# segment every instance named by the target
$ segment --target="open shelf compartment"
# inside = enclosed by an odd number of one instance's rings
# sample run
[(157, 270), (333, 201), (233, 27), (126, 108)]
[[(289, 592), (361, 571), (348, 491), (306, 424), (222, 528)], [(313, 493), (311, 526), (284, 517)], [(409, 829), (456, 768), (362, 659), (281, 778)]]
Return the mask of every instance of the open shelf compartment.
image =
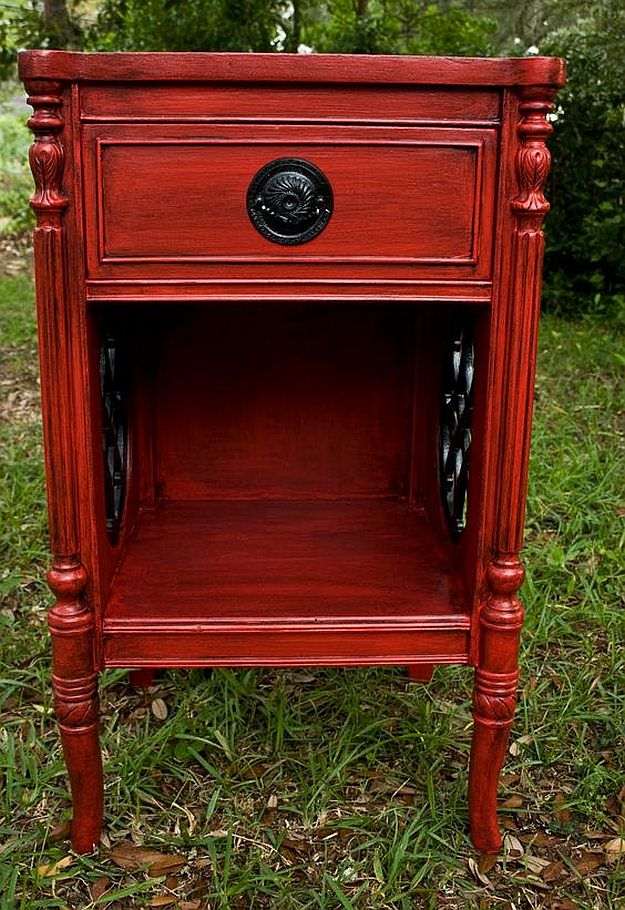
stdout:
[(150, 309), (149, 325), (139, 307), (111, 306), (93, 314), (94, 353), (104, 339), (117, 338), (127, 436), (122, 516), (116, 538), (105, 532), (105, 515), (101, 516), (100, 618), (106, 663), (119, 666), (229, 664), (468, 662), (474, 582), (467, 570), (478, 537), (472, 528), (463, 540), (453, 539), (441, 505), (438, 453), (442, 356), (453, 312), (449, 306), (292, 304), (269, 307), (207, 304)]
[(156, 511), (142, 515), (119, 572), (114, 581), (106, 613), (107, 628), (115, 628), (127, 623), (171, 624), (172, 619), (184, 622), (250, 621), (255, 623), (288, 622), (308, 623), (329, 620), (410, 620), (417, 616), (449, 616), (462, 610), (462, 597), (448, 557), (435, 538), (423, 512), (411, 511), (403, 501), (349, 501), (333, 502), (166, 502)]

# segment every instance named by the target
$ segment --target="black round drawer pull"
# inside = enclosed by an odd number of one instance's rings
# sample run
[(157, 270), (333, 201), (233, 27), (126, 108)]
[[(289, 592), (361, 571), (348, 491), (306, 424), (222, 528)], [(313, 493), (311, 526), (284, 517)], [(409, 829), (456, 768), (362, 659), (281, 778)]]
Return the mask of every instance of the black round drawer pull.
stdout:
[(325, 228), (332, 214), (333, 204), (332, 189), (325, 175), (313, 164), (302, 159), (290, 158), (281, 158), (268, 163), (255, 176), (250, 184), (247, 195), (247, 210), (252, 223), (263, 236), (274, 243), (292, 245), (304, 243), (315, 237)]

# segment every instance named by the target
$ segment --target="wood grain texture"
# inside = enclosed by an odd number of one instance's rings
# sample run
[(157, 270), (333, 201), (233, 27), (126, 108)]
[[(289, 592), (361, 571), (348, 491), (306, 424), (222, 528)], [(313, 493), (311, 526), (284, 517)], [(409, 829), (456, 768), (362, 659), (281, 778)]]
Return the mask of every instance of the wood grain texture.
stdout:
[[(102, 774), (98, 740), (97, 673), (104, 665), (131, 668), (136, 683), (147, 683), (157, 667), (344, 665), (404, 665), (413, 679), (425, 680), (439, 662), (474, 665), (474, 732), (469, 779), (470, 830), (477, 849), (496, 853), (501, 842), (496, 815), (497, 784), (515, 708), (521, 624), (522, 544), (539, 304), (551, 105), (564, 76), (564, 62), (552, 58), (492, 59), (205, 54), (86, 54), (30, 50), (19, 55), (32, 106), (36, 279), (52, 559), (53, 688), (73, 798), (72, 845), (83, 853), (98, 842), (102, 811)], [(451, 540), (442, 514), (437, 453), (444, 344), (449, 325), (458, 318), (470, 326), (476, 344), (468, 523), (459, 541)], [(326, 228), (304, 247), (277, 247), (255, 232), (245, 210), (246, 187), (258, 168), (285, 154), (312, 159), (334, 184), (335, 209)], [(130, 432), (126, 502), (118, 543), (106, 539), (98, 360), (101, 339), (118, 332), (130, 354), (126, 389)]]
[(484, 852), (497, 853), (502, 843), (496, 819), (497, 780), (505, 754), (516, 702), (519, 639), (524, 615), (518, 595), (525, 573), (518, 555), (522, 545), (540, 306), (541, 271), (544, 246), (542, 223), (549, 207), (542, 191), (549, 171), (550, 156), (545, 143), (553, 128), (546, 117), (553, 107), (554, 92), (540, 87), (519, 90), (517, 134), (519, 141), (513, 161), (517, 190), (510, 202), (513, 218), (509, 268), (502, 286), (508, 296), (500, 301), (498, 351), (504, 367), (494, 394), (498, 395), (492, 440), (498, 452), (494, 465), (497, 511), (490, 532), (492, 558), (486, 569), (484, 603), (479, 614), (479, 648), (474, 690), (474, 729), (469, 782), (470, 815), (473, 843)]
[[(305, 301), (323, 303), (334, 302), (359, 304), (375, 301), (389, 305), (407, 303), (419, 303), (425, 305), (435, 301), (441, 304), (489, 305), (491, 301), (491, 282), (487, 280), (465, 280), (460, 282), (443, 279), (402, 279), (371, 277), (365, 279), (330, 277), (331, 272), (337, 272), (336, 265), (313, 265), (316, 275), (327, 276), (310, 278), (299, 269), (300, 278), (286, 278), (275, 275), (273, 266), (265, 264), (262, 271), (264, 277), (244, 279), (229, 277), (232, 270), (224, 270), (222, 278), (110, 279), (92, 279), (85, 282), (87, 300), (96, 302), (171, 303), (205, 302), (210, 297), (217, 301), (279, 303)], [(372, 275), (381, 271), (368, 266), (368, 274)], [(178, 263), (177, 269), (181, 271), (187, 267)]]
[[(207, 128), (201, 137), (184, 138), (179, 128), (157, 137), (153, 128), (108, 127), (105, 136), (97, 135), (96, 188), (101, 195), (98, 229), (99, 258), (102, 263), (141, 262), (215, 261), (229, 263), (283, 259), (304, 264), (328, 257), (329, 261), (402, 264), (403, 259), (439, 264), (465, 265), (476, 263), (477, 216), (486, 217), (480, 192), (483, 144), (488, 141), (493, 163), (494, 134), (428, 130), (404, 135), (395, 127), (393, 135), (332, 133), (326, 127), (323, 137), (314, 138), (300, 127), (289, 135), (290, 126), (282, 129), (279, 139), (260, 127), (247, 136), (223, 128), (211, 135)], [(337, 205), (328, 225), (319, 236), (299, 249), (269, 245), (251, 224), (244, 204), (250, 181), (266, 162), (283, 157), (307, 158), (323, 171), (331, 184)], [(361, 225), (368, 224), (372, 237), (364, 248)], [(394, 232), (388, 227), (401, 213), (401, 228)]]
[(335, 666), (339, 667), (392, 666), (420, 663), (442, 665), (464, 665), (468, 663), (469, 634), (466, 622), (457, 621), (429, 629), (416, 622), (406, 626), (367, 625), (360, 623), (345, 627), (340, 625), (309, 629), (283, 628), (261, 631), (255, 628), (223, 627), (217, 630), (211, 629), (164, 631), (158, 634), (147, 629), (140, 633), (127, 629), (104, 635), (104, 650), (107, 666), (126, 668), (133, 666), (181, 668), (208, 667), (256, 667)]
[(77, 412), (75, 382), (80, 368), (75, 344), (76, 330), (69, 308), (70, 298), (67, 293), (66, 250), (64, 242), (64, 214), (70, 201), (63, 188), (65, 155), (61, 87), (58, 83), (36, 80), (26, 83), (33, 114), (27, 122), (35, 137), (28, 156), (36, 185), (30, 202), (36, 216), (34, 239), (41, 380), (50, 536), (53, 564), (46, 578), (55, 599), (48, 616), (53, 645), (53, 677), (54, 702), (73, 798), (72, 842), (80, 852), (91, 852), (99, 841), (102, 816), (102, 772), (98, 733), (97, 677), (94, 663), (93, 614), (85, 600), (88, 577), (80, 556), (80, 501), (74, 418)]
[[(492, 192), (496, 163), (496, 132), (486, 129), (279, 126), (235, 125), (195, 127), (190, 137), (188, 126), (176, 125), (97, 124), (84, 127), (88, 277), (97, 280), (210, 278), (202, 290), (218, 295), (223, 281), (289, 281), (288, 294), (292, 297), (300, 291), (297, 283), (330, 277), (361, 282), (388, 280), (396, 296), (411, 290), (396, 281), (489, 279), (491, 274), (494, 202)], [(273, 244), (256, 231), (246, 211), (247, 190), (256, 173), (269, 161), (284, 157), (303, 158), (322, 170), (332, 186), (335, 209), (325, 229), (310, 242), (294, 248)]]
[[(113, 585), (105, 616), (105, 630), (126, 626), (143, 627), (147, 625), (168, 627), (229, 622), (261, 625), (265, 623), (316, 624), (327, 621), (412, 620), (434, 616), (452, 617), (463, 612), (462, 591), (453, 576), (453, 569), (445, 547), (434, 537), (424, 516), (399, 502), (382, 500), (331, 502), (169, 502), (142, 517)], [(179, 554), (174, 562), (166, 557), (173, 549)]]
[(129, 674), (129, 681), (131, 685), (137, 688), (149, 688), (154, 684), (156, 672), (153, 669), (145, 668), (132, 671)]
[[(405, 496), (407, 488), (414, 361), (414, 313), (409, 309), (364, 305), (355, 310), (343, 307), (298, 305), (268, 307), (231, 305), (218, 307), (197, 307), (160, 311), (158, 320), (152, 315), (157, 356), (154, 396), (157, 403), (155, 435), (161, 495), (168, 499), (270, 499), (285, 500)], [(423, 387), (419, 392), (424, 399), (429, 391)]]
[(562, 59), (543, 57), (511, 58), (486, 58), (383, 56), (328, 54), (301, 55), (297, 54), (185, 53), (81, 53), (39, 50), (21, 52), (18, 58), (19, 74), (22, 79), (37, 77), (77, 81), (202, 82), (313, 82), (382, 84), (386, 83), (467, 86), (564, 85), (565, 65)]
[(468, 126), (494, 124), (500, 119), (501, 93), (495, 90), (449, 88), (445, 90), (412, 85), (404, 86), (272, 84), (270, 89), (252, 84), (242, 91), (239, 84), (213, 83), (209, 92), (202, 84), (154, 84), (147, 93), (143, 86), (134, 84), (117, 85), (94, 83), (81, 86), (81, 121), (86, 122), (146, 122), (155, 123), (206, 122), (248, 124), (276, 123), (285, 124), (329, 124), (414, 125), (446, 122)]
[(409, 680), (412, 682), (426, 683), (431, 681), (434, 668), (432, 664), (410, 664), (407, 669)]

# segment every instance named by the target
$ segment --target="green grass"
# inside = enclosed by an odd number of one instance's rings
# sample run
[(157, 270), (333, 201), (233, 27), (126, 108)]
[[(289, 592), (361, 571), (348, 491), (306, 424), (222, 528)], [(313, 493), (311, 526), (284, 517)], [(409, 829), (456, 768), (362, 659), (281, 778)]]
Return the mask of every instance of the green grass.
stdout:
[[(625, 407), (623, 339), (598, 322), (568, 323), (552, 317), (543, 320), (527, 541), (526, 625), (521, 698), (501, 793), (508, 851), (482, 884), (468, 865), (473, 853), (466, 834), (466, 769), (470, 739), (470, 671), (440, 668), (429, 686), (408, 685), (401, 670), (225, 671), (164, 674), (148, 696), (129, 689), (122, 672), (105, 674), (102, 693), (107, 845), (128, 841), (184, 856), (188, 863), (172, 875), (155, 878), (115, 866), (105, 845), (97, 857), (76, 858), (55, 876), (42, 876), (36, 868), (71, 855), (58, 830), (69, 813), (65, 774), (51, 712), (45, 589), (39, 580), (47, 559), (32, 296), (29, 280), (19, 276), (0, 280), (2, 352), (1, 574), (0, 761), (5, 779), (0, 796), (0, 908), (64, 908), (160, 906), (227, 908), (364, 908), (624, 908), (625, 862), (609, 862), (604, 847), (624, 830), (625, 713), (624, 506), (623, 498)], [(168, 717), (158, 721), (150, 707), (156, 696), (166, 701)], [(103, 876), (104, 896), (92, 903), (89, 888)]]
[(16, 109), (17, 100), (24, 97), (24, 87), (16, 82), (0, 83), (0, 238), (20, 236), (32, 223), (32, 216), (27, 201), (32, 189), (32, 182), (28, 162), (28, 150), (31, 140), (31, 136), (26, 126), (26, 120), (31, 112), (30, 108)]

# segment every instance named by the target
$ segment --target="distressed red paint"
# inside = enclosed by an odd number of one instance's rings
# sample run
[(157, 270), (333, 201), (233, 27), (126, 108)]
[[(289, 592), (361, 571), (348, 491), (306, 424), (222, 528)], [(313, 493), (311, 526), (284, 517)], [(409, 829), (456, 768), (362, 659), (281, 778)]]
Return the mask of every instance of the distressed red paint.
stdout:
[[(543, 246), (542, 221), (549, 207), (542, 190), (550, 167), (548, 114), (565, 72), (561, 61), (549, 58), (487, 60), (442, 58), (179, 54), (82, 54), (31, 50), (19, 56), (32, 114), (36, 277), (52, 562), (48, 579), (56, 601), (50, 612), (54, 698), (73, 797), (72, 844), (81, 853), (97, 846), (102, 818), (102, 774), (98, 735), (97, 673), (106, 666), (128, 667), (135, 685), (149, 685), (158, 666), (405, 665), (412, 680), (427, 681), (437, 663), (475, 666), (474, 731), (469, 784), (471, 835), (478, 850), (495, 853), (502, 844), (496, 818), (497, 782), (515, 709), (521, 624), (522, 542)], [(476, 358), (468, 522), (459, 540), (451, 539), (441, 507), (437, 452), (443, 347), (452, 312), (471, 322)], [(322, 170), (332, 185), (335, 209), (324, 231), (302, 246), (278, 247), (253, 230), (244, 205), (248, 185), (259, 168), (281, 156), (305, 158)], [(128, 353), (129, 468), (120, 538), (112, 544), (106, 533), (98, 359), (102, 338), (111, 331), (121, 337)]]

